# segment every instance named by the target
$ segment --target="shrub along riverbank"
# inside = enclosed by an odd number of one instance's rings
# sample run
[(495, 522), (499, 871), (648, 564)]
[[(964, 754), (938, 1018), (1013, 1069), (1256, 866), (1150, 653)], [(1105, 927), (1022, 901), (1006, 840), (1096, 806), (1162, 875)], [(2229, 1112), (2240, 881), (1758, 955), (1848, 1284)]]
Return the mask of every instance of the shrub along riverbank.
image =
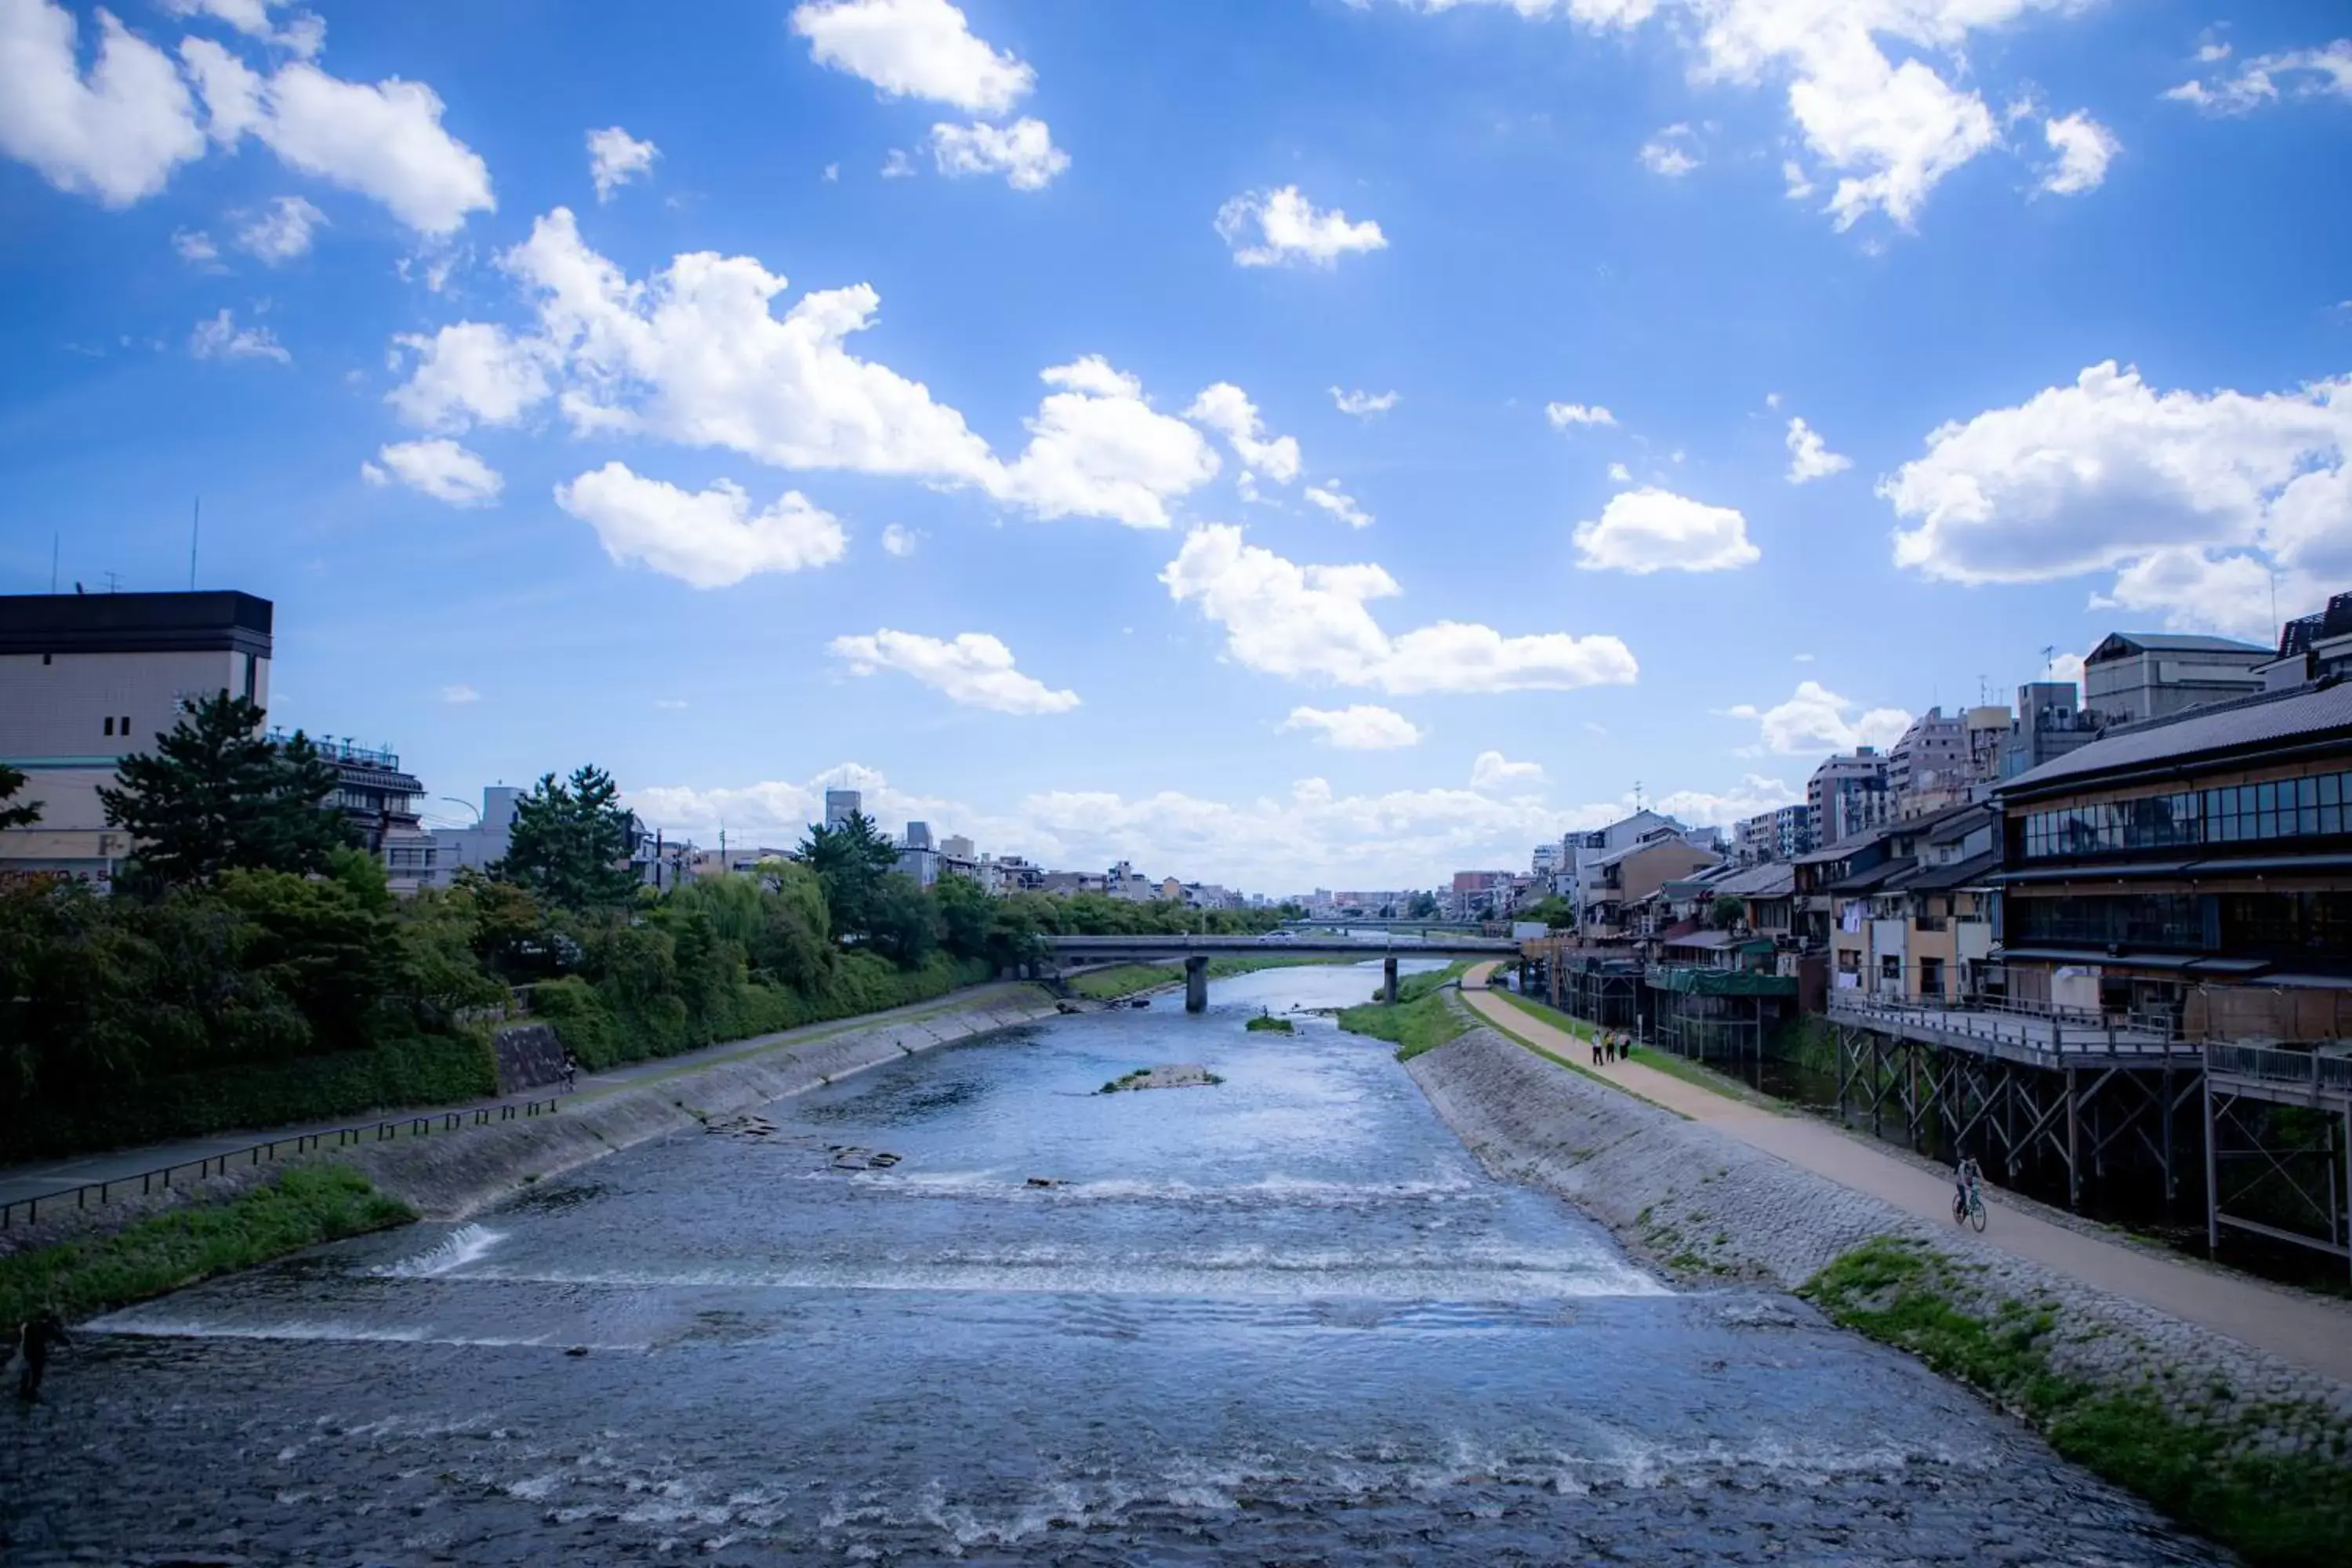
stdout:
[[(1958, 1304), (1966, 1294), (1948, 1259), (1916, 1243), (1880, 1237), (1844, 1254), (1799, 1289), (1840, 1324), (1916, 1354), (1937, 1371), (1969, 1384), (2040, 1427), (2059, 1453), (2150, 1500), (2176, 1519), (2222, 1543), (2259, 1568), (2335, 1568), (2352, 1560), (2352, 1456), (2339, 1447), (2291, 1453), (2249, 1442), (2258, 1426), (2294, 1429), (2294, 1412), (2284, 1405), (2237, 1424), (2184, 1422), (2150, 1392), (2103, 1390), (2054, 1370), (2047, 1346), (2060, 1321), (2054, 1304), (2006, 1300), (1989, 1317)], [(2224, 1403), (2233, 1395), (2224, 1389), (2207, 1392)]]
[(185, 1207), (144, 1219), (113, 1235), (75, 1240), (0, 1258), (0, 1334), (47, 1307), (74, 1321), (218, 1276), (245, 1269), (314, 1245), (409, 1222), (416, 1217), (404, 1204), (374, 1191), (363, 1176), (343, 1166), (322, 1165), (286, 1167), (273, 1180), (218, 1204)]

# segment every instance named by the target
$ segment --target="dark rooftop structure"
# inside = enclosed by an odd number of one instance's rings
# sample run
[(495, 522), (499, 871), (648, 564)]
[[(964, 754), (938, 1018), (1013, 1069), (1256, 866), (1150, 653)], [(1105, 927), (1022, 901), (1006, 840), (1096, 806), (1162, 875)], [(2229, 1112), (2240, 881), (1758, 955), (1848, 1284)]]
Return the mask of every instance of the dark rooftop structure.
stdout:
[(2325, 678), (2319, 681), (2277, 692), (2264, 692), (2134, 724), (2105, 729), (2095, 741), (2003, 784), (1997, 794), (2005, 801), (2022, 799), (2079, 783), (2088, 776), (2155, 765), (2226, 762), (2232, 752), (2273, 747), (2284, 742), (2352, 741), (2352, 682)]
[(2263, 646), (2210, 635), (2116, 633), (2108, 635), (2084, 658), (2085, 664), (2105, 662), (2139, 653), (2209, 653), (2259, 654), (2270, 652)]
[(0, 654), (130, 653), (228, 651), (271, 657), (272, 602), (237, 591), (195, 592), (0, 595)]

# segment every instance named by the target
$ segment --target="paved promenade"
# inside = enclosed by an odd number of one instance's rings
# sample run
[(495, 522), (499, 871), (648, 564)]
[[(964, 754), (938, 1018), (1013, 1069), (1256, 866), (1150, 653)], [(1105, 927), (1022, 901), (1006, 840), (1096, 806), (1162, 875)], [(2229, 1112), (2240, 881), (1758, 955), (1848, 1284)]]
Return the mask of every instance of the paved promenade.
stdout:
[[(1989, 1186), (1991, 1216), (1984, 1241), (2076, 1280), (2224, 1334), (2340, 1381), (2352, 1384), (2352, 1308), (2237, 1274), (2104, 1240), (2006, 1206)], [(1469, 1005), (1497, 1027), (1672, 1110), (1717, 1127), (1747, 1144), (1925, 1219), (1949, 1224), (1952, 1187), (1948, 1182), (1825, 1122), (1747, 1104), (1633, 1061), (1591, 1067), (1587, 1041), (1527, 1013), (1485, 987), (1490, 965), (1465, 975), (1463, 994)]]

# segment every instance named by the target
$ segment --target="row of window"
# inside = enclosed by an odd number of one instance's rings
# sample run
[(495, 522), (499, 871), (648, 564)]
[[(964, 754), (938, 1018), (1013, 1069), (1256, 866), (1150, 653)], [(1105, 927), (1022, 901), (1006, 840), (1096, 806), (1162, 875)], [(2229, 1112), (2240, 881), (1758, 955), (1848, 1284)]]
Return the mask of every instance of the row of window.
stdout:
[(2176, 792), (2120, 801), (2033, 812), (2023, 817), (2023, 850), (2028, 860), (2344, 834), (2352, 830), (2352, 773), (2340, 773), (2255, 784)]
[(103, 719), (103, 735), (110, 737), (119, 736), (128, 737), (131, 732), (131, 721), (129, 715), (120, 717), (107, 716)]
[(2109, 945), (2233, 954), (2342, 958), (2352, 953), (2352, 891), (2297, 891), (2294, 892), (2203, 894), (2148, 893), (2052, 898), (2013, 897), (2007, 900), (2001, 941), (2013, 947), (2046, 942), (2072, 945)]

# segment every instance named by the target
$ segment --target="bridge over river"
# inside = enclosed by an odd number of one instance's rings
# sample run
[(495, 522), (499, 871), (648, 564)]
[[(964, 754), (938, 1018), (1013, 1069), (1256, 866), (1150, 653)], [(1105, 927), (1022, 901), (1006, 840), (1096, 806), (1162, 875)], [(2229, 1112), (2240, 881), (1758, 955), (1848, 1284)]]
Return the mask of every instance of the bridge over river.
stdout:
[(1508, 958), (1517, 955), (1518, 945), (1507, 939), (1450, 934), (1419, 939), (1374, 939), (1286, 934), (1277, 938), (1177, 935), (1056, 936), (1045, 939), (1049, 973), (1057, 974), (1076, 967), (1115, 963), (1182, 963), (1186, 978), (1186, 1011), (1199, 1014), (1207, 1005), (1208, 967), (1212, 959), (1223, 956), (1339, 955), (1361, 962), (1376, 957), (1383, 959), (1383, 996), (1395, 1001), (1399, 958)]

